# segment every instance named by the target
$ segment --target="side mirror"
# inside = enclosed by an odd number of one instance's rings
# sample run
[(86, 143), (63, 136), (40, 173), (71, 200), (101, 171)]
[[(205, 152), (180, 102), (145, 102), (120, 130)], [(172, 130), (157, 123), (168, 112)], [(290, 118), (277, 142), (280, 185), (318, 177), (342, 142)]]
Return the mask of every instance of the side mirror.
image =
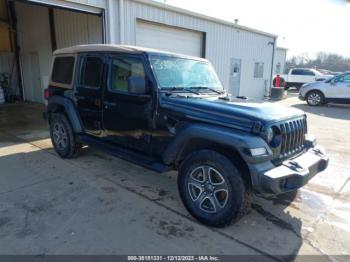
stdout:
[(330, 82), (331, 85), (335, 85), (336, 81), (335, 83), (335, 79), (331, 79)]
[(132, 94), (147, 94), (148, 92), (148, 90), (146, 86), (146, 82), (144, 78), (140, 77), (129, 77), (128, 80), (128, 92)]

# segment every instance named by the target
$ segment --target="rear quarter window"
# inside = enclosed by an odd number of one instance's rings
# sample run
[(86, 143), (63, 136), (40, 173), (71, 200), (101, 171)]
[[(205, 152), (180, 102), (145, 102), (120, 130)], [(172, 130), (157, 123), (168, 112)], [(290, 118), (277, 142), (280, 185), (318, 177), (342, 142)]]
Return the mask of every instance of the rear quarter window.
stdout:
[(70, 85), (72, 81), (73, 74), (75, 61), (75, 57), (71, 56), (67, 56), (65, 57), (56, 57), (53, 64), (52, 74), (51, 81), (57, 83), (66, 85)]

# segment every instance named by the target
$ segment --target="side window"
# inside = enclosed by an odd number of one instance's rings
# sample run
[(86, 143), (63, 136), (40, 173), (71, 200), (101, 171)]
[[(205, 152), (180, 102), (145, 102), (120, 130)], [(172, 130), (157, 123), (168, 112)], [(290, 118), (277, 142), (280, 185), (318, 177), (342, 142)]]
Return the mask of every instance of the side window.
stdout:
[(293, 69), (291, 73), (293, 75), (303, 75), (302, 70), (298, 69)]
[(335, 82), (344, 83), (350, 83), (350, 74), (345, 74), (347, 75), (343, 75), (335, 78)]
[(145, 78), (145, 73), (143, 63), (140, 58), (135, 58), (128, 57), (124, 58), (114, 58), (112, 62), (111, 71), (111, 79), (109, 87), (110, 91), (117, 91), (128, 92), (128, 81), (129, 77), (140, 77)]
[(344, 79), (343, 77), (345, 83), (350, 83), (350, 74), (344, 75)]
[(310, 70), (302, 70), (304, 71), (304, 75), (313, 76), (315, 76), (315, 73)]
[(51, 78), (52, 82), (68, 85), (71, 84), (74, 68), (75, 58), (72, 56), (68, 56), (66, 57), (56, 57), (53, 64), (52, 74)]
[(98, 57), (87, 57), (85, 58), (84, 58), (81, 70), (80, 83), (82, 85), (86, 87), (94, 88), (98, 88), (101, 86), (102, 82), (103, 70), (103, 66), (104, 64), (102, 59)]
[(262, 63), (256, 62), (254, 66), (254, 78), (263, 78), (264, 67), (264, 63)]

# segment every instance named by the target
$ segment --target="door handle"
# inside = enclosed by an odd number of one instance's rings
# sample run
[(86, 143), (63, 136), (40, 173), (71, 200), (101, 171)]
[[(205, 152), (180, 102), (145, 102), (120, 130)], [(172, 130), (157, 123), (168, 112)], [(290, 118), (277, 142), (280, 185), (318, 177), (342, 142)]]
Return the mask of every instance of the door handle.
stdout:
[(115, 106), (118, 105), (114, 102), (111, 102), (105, 101), (104, 104), (106, 107), (111, 106)]

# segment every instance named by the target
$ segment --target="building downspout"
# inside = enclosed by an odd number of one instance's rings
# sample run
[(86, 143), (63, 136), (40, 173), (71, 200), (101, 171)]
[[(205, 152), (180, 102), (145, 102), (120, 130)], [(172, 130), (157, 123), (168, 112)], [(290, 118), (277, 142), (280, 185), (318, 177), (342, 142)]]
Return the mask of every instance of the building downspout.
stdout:
[(114, 36), (115, 34), (113, 31), (113, 18), (114, 20), (113, 11), (113, 0), (108, 0), (107, 3), (107, 9), (106, 11), (107, 15), (106, 19), (107, 27), (107, 43), (111, 44), (114, 42), (115, 38)]
[(276, 37), (274, 37), (274, 41), (269, 43), (269, 44), (271, 43), (272, 47), (273, 47), (272, 54), (272, 61), (271, 68), (270, 81), (268, 91), (268, 96), (267, 94), (264, 96), (269, 97), (270, 97), (271, 92), (271, 88), (273, 84), (273, 79), (274, 65), (275, 53), (276, 43), (276, 39), (277, 41)]
[(120, 44), (124, 44), (124, 13), (124, 0), (119, 0), (119, 40)]

